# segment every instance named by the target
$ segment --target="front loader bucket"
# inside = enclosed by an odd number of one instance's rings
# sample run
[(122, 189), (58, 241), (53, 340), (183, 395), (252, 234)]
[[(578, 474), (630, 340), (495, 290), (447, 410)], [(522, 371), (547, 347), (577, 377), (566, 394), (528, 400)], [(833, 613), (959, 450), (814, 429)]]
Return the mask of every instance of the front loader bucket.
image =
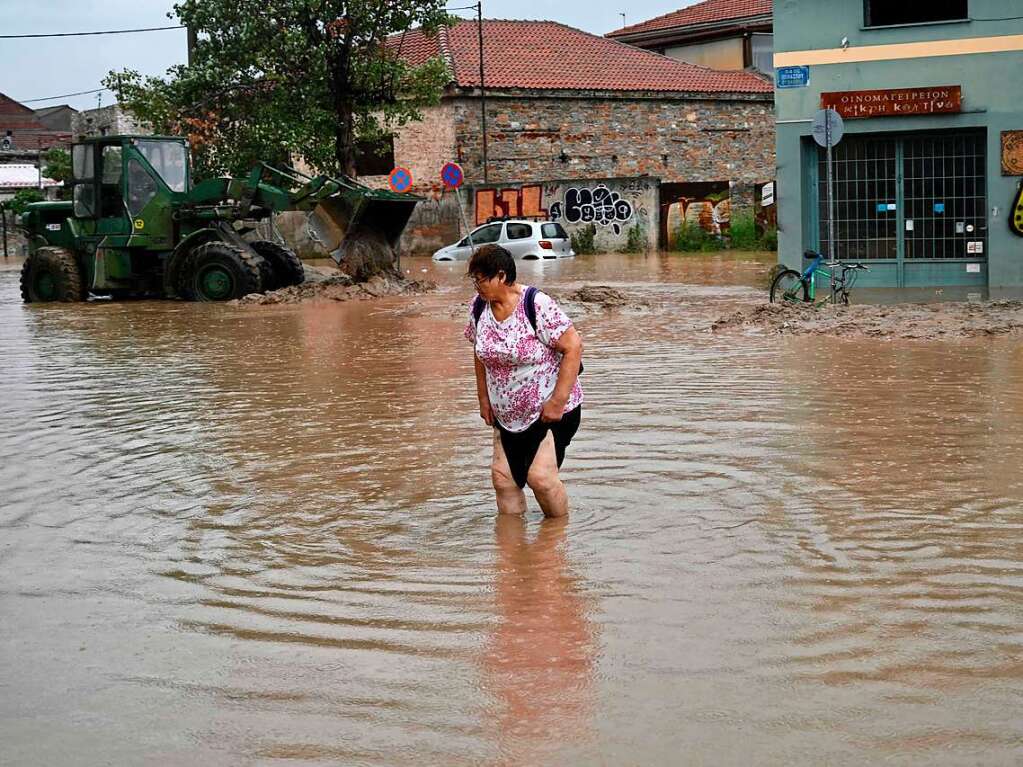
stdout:
[(420, 198), (409, 195), (400, 195), (374, 190), (355, 189), (320, 201), (310, 214), (309, 225), (316, 238), (340, 266), (345, 259), (346, 253), (358, 243), (362, 246), (369, 241), (386, 245), (391, 259), (403, 232)]

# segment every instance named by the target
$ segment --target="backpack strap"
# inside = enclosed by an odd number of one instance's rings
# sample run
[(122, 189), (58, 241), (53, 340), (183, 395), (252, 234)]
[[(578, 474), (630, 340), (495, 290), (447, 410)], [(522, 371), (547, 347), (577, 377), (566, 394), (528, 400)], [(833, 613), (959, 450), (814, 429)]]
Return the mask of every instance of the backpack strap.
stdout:
[(535, 298), (538, 291), (534, 286), (529, 286), (525, 289), (523, 298), (524, 310), (527, 318), (535, 333), (537, 332), (537, 322), (535, 302)]
[(474, 325), (478, 326), (478, 323), (486, 306), (486, 302), (481, 296), (477, 294), (473, 301), (472, 308), (472, 315), (474, 319)]

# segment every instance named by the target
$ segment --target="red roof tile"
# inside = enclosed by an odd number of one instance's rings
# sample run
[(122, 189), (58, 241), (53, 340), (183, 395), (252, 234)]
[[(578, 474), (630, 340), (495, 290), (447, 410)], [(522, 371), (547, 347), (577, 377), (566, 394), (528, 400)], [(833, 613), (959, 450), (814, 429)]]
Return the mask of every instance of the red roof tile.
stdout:
[[(594, 90), (723, 93), (772, 93), (773, 85), (753, 73), (718, 71), (679, 61), (550, 21), (484, 20), (485, 79), (488, 88), (512, 88), (554, 90)], [(462, 87), (479, 87), (479, 53), (477, 24), (473, 21), (463, 21), (431, 38), (416, 30), (392, 37), (390, 43), (410, 65), (420, 65), (432, 57), (440, 56), (446, 59), (453, 72), (455, 84)]]
[(719, 22), (733, 21), (755, 16), (772, 15), (772, 0), (706, 0), (694, 5), (608, 33), (607, 37), (613, 37)]

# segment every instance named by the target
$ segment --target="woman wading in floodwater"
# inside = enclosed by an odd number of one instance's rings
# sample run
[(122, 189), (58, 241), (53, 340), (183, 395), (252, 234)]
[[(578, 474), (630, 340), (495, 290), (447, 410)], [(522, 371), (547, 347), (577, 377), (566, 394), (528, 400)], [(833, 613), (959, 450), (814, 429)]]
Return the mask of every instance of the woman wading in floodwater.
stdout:
[(464, 336), (474, 344), (476, 379), (481, 418), (494, 429), (492, 475), (499, 514), (523, 515), (526, 505), (523, 487), (528, 484), (546, 517), (559, 517), (568, 514), (567, 494), (558, 473), (567, 447), (579, 427), (583, 394), (577, 377), (581, 370), (582, 340), (569, 319), (549, 296), (529, 287), (516, 284), (516, 265), (508, 251), (498, 245), (486, 245), (475, 252), (468, 263), (468, 274), (477, 290)]

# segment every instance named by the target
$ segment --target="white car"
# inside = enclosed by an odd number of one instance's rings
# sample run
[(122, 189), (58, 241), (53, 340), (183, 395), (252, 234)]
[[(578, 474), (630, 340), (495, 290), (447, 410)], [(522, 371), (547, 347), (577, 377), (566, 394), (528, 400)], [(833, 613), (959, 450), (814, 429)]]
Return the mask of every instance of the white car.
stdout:
[(575, 256), (569, 236), (559, 223), (548, 221), (533, 221), (518, 219), (511, 219), (484, 224), (471, 232), (472, 246), (469, 237), (436, 251), (432, 257), (433, 261), (467, 261), (475, 248), (485, 244), (496, 243), (508, 250), (514, 259), (531, 260), (570, 258)]

